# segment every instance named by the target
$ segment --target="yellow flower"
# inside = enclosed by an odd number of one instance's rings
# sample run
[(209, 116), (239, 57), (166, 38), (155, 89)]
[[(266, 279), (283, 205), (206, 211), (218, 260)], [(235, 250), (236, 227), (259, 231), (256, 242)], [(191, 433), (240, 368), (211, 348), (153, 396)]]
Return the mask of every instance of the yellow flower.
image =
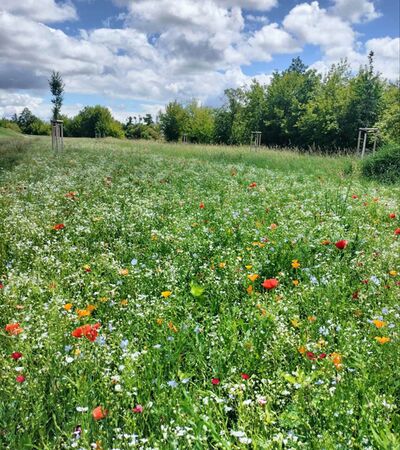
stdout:
[(89, 304), (86, 308), (89, 312), (93, 312), (97, 307), (95, 305)]
[(295, 279), (297, 280), (293, 280), (292, 282), (294, 286), (297, 286), (299, 284), (299, 280)]
[(226, 264), (226, 262), (220, 262), (219, 264), (219, 268), (225, 268)]
[(159, 237), (155, 234), (152, 234), (151, 236), (151, 240), (156, 241), (158, 238)]
[(251, 285), (249, 285), (246, 290), (249, 295), (251, 295), (253, 292), (253, 286)]
[(391, 341), (392, 340), (388, 337), (380, 337), (376, 336), (375, 338), (378, 343), (382, 345)]
[(66, 311), (70, 311), (72, 309), (73, 305), (72, 303), (68, 303), (63, 306), (63, 307)]
[(126, 299), (124, 299), (120, 301), (120, 305), (123, 306), (127, 306), (128, 304), (128, 300)]
[(74, 351), (74, 354), (77, 356), (81, 354), (81, 350), (78, 348), (77, 347)]
[(103, 303), (107, 302), (107, 301), (110, 299), (106, 297), (103, 297), (99, 298), (99, 301)]
[(292, 326), (295, 328), (299, 328), (300, 324), (300, 321), (297, 319), (291, 319), (291, 321), (290, 321)]
[(129, 270), (127, 269), (120, 269), (119, 272), (120, 275), (125, 276), (129, 274)]
[(386, 323), (387, 322), (385, 322), (377, 319), (372, 321), (375, 326), (379, 329), (385, 327)]
[(294, 269), (298, 269), (300, 266), (300, 264), (297, 259), (293, 259), (295, 260), (292, 260), (292, 266)]
[(259, 275), (257, 274), (251, 274), (247, 276), (248, 279), (253, 282), (259, 278)]
[(390, 273), (389, 274), (394, 277), (397, 276), (397, 271), (393, 270), (392, 270), (388, 272)]
[(163, 323), (163, 319), (161, 318), (157, 318), (156, 321), (157, 325), (161, 326)]
[(79, 318), (83, 317), (90, 316), (91, 312), (89, 310), (85, 309), (79, 309), (76, 311)]
[(165, 298), (168, 298), (170, 295), (171, 297), (172, 291), (163, 291), (162, 293), (161, 291), (161, 296)]
[(245, 268), (249, 270), (254, 266), (251, 265), (246, 265)]

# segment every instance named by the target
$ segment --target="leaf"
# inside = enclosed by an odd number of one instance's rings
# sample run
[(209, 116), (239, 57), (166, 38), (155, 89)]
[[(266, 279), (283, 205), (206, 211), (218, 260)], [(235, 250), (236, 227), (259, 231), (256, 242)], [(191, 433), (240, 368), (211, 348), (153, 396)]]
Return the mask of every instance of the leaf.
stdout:
[(200, 297), (203, 293), (205, 290), (206, 289), (197, 284), (192, 282), (190, 286), (191, 286), (190, 293), (195, 297)]

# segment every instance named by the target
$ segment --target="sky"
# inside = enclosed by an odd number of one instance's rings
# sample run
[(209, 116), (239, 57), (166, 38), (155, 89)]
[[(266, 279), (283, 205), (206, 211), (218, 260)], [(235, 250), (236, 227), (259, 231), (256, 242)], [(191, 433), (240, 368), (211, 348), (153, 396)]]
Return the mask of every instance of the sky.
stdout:
[(300, 56), (305, 63), (323, 74), (334, 63), (345, 57), (354, 71), (367, 62), (367, 55), (372, 50), (375, 54), (375, 66), (384, 78), (395, 81), (400, 77), (400, 0), (331, 0), (309, 1), (283, 0), (0, 0), (0, 117), (8, 117), (26, 107), (44, 120), (50, 117), (51, 106), (48, 80), (53, 70), (60, 72), (65, 83), (63, 113), (72, 116), (85, 106), (99, 104), (107, 106), (118, 120), (125, 121), (129, 115), (157, 114), (169, 101), (176, 100), (184, 102), (196, 99), (204, 105), (216, 106), (223, 103), (223, 89), (249, 85), (252, 79), (268, 84), (273, 71), (286, 69), (294, 57)]

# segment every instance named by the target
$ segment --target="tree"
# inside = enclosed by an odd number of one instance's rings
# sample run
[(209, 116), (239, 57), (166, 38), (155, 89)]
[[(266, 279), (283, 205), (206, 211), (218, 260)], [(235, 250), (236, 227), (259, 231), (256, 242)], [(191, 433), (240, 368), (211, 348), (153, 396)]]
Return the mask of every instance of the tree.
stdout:
[(186, 126), (188, 118), (187, 113), (182, 105), (175, 100), (174, 102), (171, 102), (166, 106), (165, 113), (161, 113), (159, 118), (161, 131), (163, 132), (164, 138), (168, 141), (177, 141), (181, 138)]
[(58, 120), (60, 113), (61, 108), (63, 101), (63, 95), (65, 86), (61, 77), (60, 73), (53, 71), (50, 78), (49, 83), (51, 93), (54, 97), (50, 100), (54, 105), (52, 109), (53, 116), (53, 120)]
[(380, 117), (377, 125), (380, 130), (384, 142), (389, 143), (395, 143), (400, 144), (400, 81), (395, 84), (389, 84), (385, 87), (382, 98), (383, 105)]
[(214, 134), (214, 118), (213, 111), (209, 108), (198, 105), (197, 101), (193, 101), (185, 108), (187, 119), (185, 125), (184, 130), (188, 135), (188, 140), (191, 142), (208, 144), (212, 142)]
[(50, 125), (44, 122), (40, 119), (34, 115), (32, 113), (28, 108), (24, 108), (20, 115), (19, 115), (17, 119), (17, 123), (19, 127), (24, 134), (43, 135), (50, 135)]
[(72, 120), (70, 126), (70, 131), (73, 136), (80, 137), (94, 137), (97, 133), (101, 133), (102, 136), (109, 136), (119, 138), (124, 136), (122, 125), (113, 118), (108, 108), (98, 105), (94, 106), (87, 106), (80, 111)]

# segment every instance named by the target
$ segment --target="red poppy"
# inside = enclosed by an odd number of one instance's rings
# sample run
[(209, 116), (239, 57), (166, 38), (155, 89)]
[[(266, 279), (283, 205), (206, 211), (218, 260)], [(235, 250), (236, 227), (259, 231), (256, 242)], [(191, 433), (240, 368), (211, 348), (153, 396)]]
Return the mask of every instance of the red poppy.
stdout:
[(204, 209), (205, 207), (204, 203), (202, 201), (199, 206), (200, 209)]
[(363, 284), (368, 284), (369, 280), (367, 279), (365, 279), (360, 282)]
[(23, 375), (19, 375), (16, 377), (16, 381), (19, 383), (23, 383), (25, 381), (25, 377)]
[(138, 414), (142, 413), (144, 408), (143, 407), (142, 405), (138, 404), (131, 410), (135, 413)]
[(92, 412), (92, 417), (93, 415), (94, 420), (101, 420), (105, 418), (108, 414), (108, 410), (105, 409), (101, 406), (97, 406), (99, 407), (94, 408)]
[(394, 213), (390, 213), (389, 216), (389, 218), (394, 219), (396, 218), (396, 214)]
[(3, 289), (4, 287), (4, 286), (0, 281), (0, 289)]
[(317, 357), (313, 352), (307, 351), (306, 354), (307, 359), (312, 360), (316, 360)]
[(92, 325), (88, 324), (78, 327), (74, 330), (73, 330), (71, 334), (73, 337), (80, 338), (84, 336), (85, 337), (92, 342), (95, 341), (98, 335), (98, 331), (97, 331), (100, 327), (100, 323), (96, 323), (98, 324)]
[(359, 293), (360, 292), (356, 291), (352, 294), (352, 299), (358, 299), (359, 297)]
[(10, 323), (5, 326), (5, 331), (9, 333), (11, 335), (16, 335), (20, 334), (23, 330), (20, 326), (20, 324), (18, 323)]
[(345, 249), (348, 244), (348, 241), (346, 240), (340, 240), (335, 243), (335, 245), (336, 247), (341, 250)]
[(60, 223), (55, 225), (51, 228), (54, 230), (60, 230), (65, 228), (65, 225), (62, 223)]
[(22, 353), (18, 352), (14, 352), (11, 354), (11, 358), (15, 360), (17, 360), (21, 358), (22, 358), (23, 354), (22, 356)]
[(245, 373), (244, 373), (241, 374), (242, 379), (247, 380), (251, 377), (247, 374)]
[(266, 279), (262, 284), (263, 287), (268, 290), (271, 290), (277, 287), (279, 284), (278, 280), (274, 278), (270, 278), (272, 279)]
[(220, 379), (218, 378), (212, 378), (211, 382), (212, 382), (213, 385), (219, 385), (220, 383)]
[(253, 182), (247, 187), (251, 188), (255, 188), (257, 186), (256, 182)]
[(319, 359), (323, 359), (328, 355), (326, 353), (322, 353), (318, 356)]
[(400, 235), (400, 228), (397, 228), (394, 232), (395, 235)]
[(358, 195), (354, 195), (356, 194), (352, 195), (353, 200), (354, 199), (358, 199)]

